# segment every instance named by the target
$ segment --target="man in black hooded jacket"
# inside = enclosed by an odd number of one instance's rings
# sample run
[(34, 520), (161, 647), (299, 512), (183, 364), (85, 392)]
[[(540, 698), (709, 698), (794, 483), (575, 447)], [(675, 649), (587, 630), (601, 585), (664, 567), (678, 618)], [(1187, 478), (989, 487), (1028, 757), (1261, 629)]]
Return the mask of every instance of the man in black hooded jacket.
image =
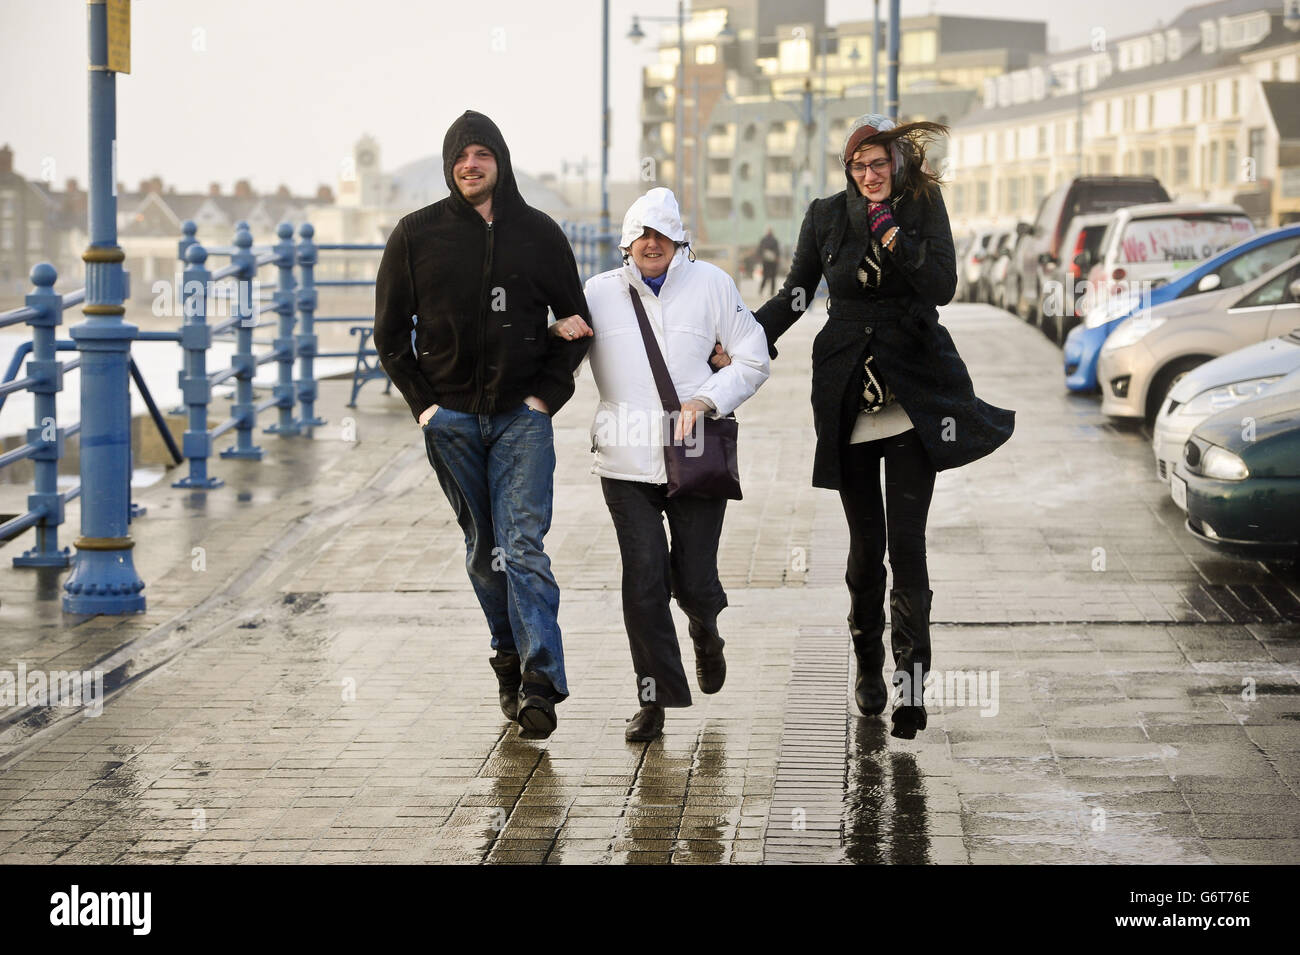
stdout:
[(505, 138), (489, 117), (468, 110), (448, 129), (441, 153), (450, 196), (401, 218), (389, 237), (377, 276), (374, 339), (381, 363), (423, 428), (426, 452), (465, 535), (467, 572), (489, 625), (503, 712), (532, 737), (546, 737), (556, 726), (554, 704), (568, 696), (558, 615), (559, 592), (542, 544), (551, 521), (555, 456), (550, 417), (574, 394), (574, 375), (591, 341), (548, 335), (548, 307), (558, 317), (590, 318), (572, 249), (553, 219), (526, 204), (518, 191)]

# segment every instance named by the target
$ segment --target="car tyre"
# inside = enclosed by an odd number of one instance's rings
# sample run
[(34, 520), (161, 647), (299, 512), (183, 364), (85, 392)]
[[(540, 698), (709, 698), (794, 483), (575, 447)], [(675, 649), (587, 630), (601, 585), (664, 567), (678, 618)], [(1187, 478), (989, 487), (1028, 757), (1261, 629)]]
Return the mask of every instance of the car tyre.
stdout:
[(1169, 363), (1156, 374), (1147, 393), (1145, 409), (1145, 422), (1148, 428), (1153, 427), (1160, 409), (1172, 388), (1190, 371), (1210, 360), (1214, 356), (1187, 356)]

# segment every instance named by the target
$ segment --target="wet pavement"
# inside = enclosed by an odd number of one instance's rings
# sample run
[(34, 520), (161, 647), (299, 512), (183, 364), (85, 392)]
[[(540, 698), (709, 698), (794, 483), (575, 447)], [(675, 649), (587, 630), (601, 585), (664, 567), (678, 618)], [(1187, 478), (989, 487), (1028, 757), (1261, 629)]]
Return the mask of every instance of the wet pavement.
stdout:
[[(621, 734), (637, 703), (618, 601), (619, 555), (587, 449), (595, 392), (588, 372), (557, 421), (557, 510), (547, 545), (559, 583), (571, 696), (549, 741), (523, 741), (499, 713), (484, 623), (463, 571), (463, 544), (403, 403), (368, 384), (356, 411), (345, 409), (348, 382), (323, 384), (324, 426), (311, 441), (261, 436), (264, 462), (213, 461), (227, 487), (197, 495), (157, 485), (137, 495), (149, 512), (131, 530), (150, 609), (136, 618), (70, 618), (59, 613), (58, 576), (11, 569), (9, 559), (26, 541), (0, 548), (0, 671), (105, 670), (107, 699), (99, 717), (72, 706), (0, 707), (0, 862), (998, 862), (1288, 862), (1300, 857), (1300, 584), (1260, 565), (1217, 557), (1192, 540), (1154, 473), (1149, 445), (1138, 431), (1109, 425), (1093, 399), (1064, 393), (1057, 348), (1013, 317), (984, 306), (953, 305), (943, 314), (985, 400), (1019, 411), (1016, 437), (994, 456), (938, 478), (929, 530), (936, 674), (945, 687), (916, 741), (890, 739), (887, 721), (855, 714), (843, 575), (847, 535), (836, 494), (808, 486), (813, 440), (807, 390), (810, 343), (825, 313), (813, 312), (786, 337), (770, 383), (741, 411), (744, 501), (730, 503), (719, 562), (731, 605), (720, 618), (730, 666), (725, 690), (668, 715), (666, 736), (651, 744), (626, 744)], [(76, 536), (75, 504), (62, 537)]]

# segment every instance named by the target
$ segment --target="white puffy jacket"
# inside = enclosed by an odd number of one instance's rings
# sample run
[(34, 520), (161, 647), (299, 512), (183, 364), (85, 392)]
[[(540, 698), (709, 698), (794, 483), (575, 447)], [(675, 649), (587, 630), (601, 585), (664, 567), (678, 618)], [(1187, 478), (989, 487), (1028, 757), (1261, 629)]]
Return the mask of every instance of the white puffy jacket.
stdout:
[[(676, 251), (658, 296), (646, 285), (634, 263), (591, 277), (584, 286), (595, 335), (588, 355), (601, 399), (590, 431), (596, 458), (593, 472), (609, 478), (661, 484), (667, 482), (662, 445), (663, 410), (628, 290), (630, 285), (639, 295), (680, 400), (708, 399), (722, 416), (728, 414), (753, 395), (770, 374), (766, 335), (754, 319), (729, 275), (710, 263), (689, 260), (684, 250)], [(708, 361), (719, 341), (731, 357), (731, 364), (716, 373)]]

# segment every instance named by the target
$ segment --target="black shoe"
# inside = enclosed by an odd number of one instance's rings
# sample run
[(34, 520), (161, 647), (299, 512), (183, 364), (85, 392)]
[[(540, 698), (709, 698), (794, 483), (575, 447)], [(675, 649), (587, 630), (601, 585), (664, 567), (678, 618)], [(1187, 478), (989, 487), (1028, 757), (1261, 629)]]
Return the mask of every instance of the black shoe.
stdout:
[(695, 650), (697, 682), (702, 693), (709, 694), (717, 693), (724, 685), (727, 670), (723, 650), (725, 643), (714, 627), (708, 627), (693, 620), (689, 623), (689, 631)]
[(919, 730), (924, 730), (927, 725), (927, 716), (924, 706), (904, 705), (896, 708), (892, 714), (891, 737), (903, 739), (913, 739)]
[(665, 721), (665, 711), (663, 707), (656, 704), (645, 704), (640, 709), (628, 722), (625, 732), (625, 740), (631, 742), (646, 742), (657, 738), (662, 734)]
[(517, 719), (518, 705), (518, 693), (521, 682), (520, 657), (516, 654), (498, 651), (494, 657), (489, 658), (489, 662), (496, 674), (499, 685), (499, 701), (502, 712), (509, 719), (513, 721)]
[(550, 684), (543, 683), (524, 682), (519, 691), (519, 700), (517, 718), (521, 728), (521, 736), (528, 739), (546, 739), (558, 725)]
[(895, 664), (894, 685), (901, 688), (900, 705), (895, 708), (892, 719), (891, 735), (897, 738), (910, 739), (915, 737), (917, 731), (926, 729), (927, 717), (923, 702), (924, 680), (930, 669), (931, 661), (931, 646), (929, 628), (929, 617), (933, 593), (927, 589), (908, 588), (890, 590), (891, 644)]

